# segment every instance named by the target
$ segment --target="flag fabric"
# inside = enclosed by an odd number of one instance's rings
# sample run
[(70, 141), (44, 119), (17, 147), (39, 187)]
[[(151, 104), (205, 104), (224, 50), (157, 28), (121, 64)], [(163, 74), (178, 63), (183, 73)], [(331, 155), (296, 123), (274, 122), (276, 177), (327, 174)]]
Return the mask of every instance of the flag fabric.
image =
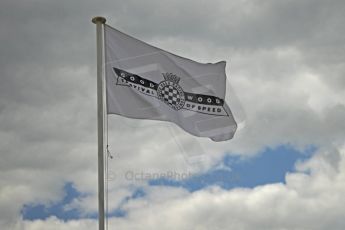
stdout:
[(181, 57), (148, 44), (123, 33), (105, 24), (104, 34), (105, 40), (105, 65), (107, 108), (107, 114), (116, 114), (130, 118), (169, 121), (174, 123), (190, 134), (201, 137), (208, 137), (215, 141), (222, 141), (231, 139), (236, 131), (237, 125), (230, 109), (224, 101), (226, 86), (225, 62), (203, 64), (186, 58)]

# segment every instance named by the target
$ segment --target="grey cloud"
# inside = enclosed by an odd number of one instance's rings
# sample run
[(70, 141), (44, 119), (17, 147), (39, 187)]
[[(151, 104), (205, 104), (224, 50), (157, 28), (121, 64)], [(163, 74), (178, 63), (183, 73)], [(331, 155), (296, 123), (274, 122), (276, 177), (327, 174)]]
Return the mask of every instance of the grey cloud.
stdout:
[[(61, 190), (65, 181), (74, 181), (81, 190), (95, 193), (96, 173), (96, 130), (95, 27), (90, 21), (94, 15), (105, 15), (110, 25), (146, 41), (160, 44), (172, 52), (181, 49), (180, 44), (184, 44), (184, 55), (196, 57), (204, 55), (204, 59), (223, 57), (231, 60), (229, 67), (230, 80), (247, 112), (247, 123), (245, 129), (230, 143), (215, 145), (208, 143), (205, 151), (216, 155), (215, 159), (220, 159), (223, 152), (252, 153), (265, 147), (289, 143), (302, 147), (311, 144), (320, 146), (341, 145), (344, 139), (343, 117), (345, 116), (344, 101), (341, 97), (345, 84), (343, 16), (345, 4), (341, 1), (187, 1), (39, 1), (16, 1), (5, 0), (0, 3), (0, 142), (1, 153), (0, 170), (0, 195), (0, 219), (6, 221), (18, 218), (21, 205), (30, 202), (46, 203), (61, 198)], [(179, 151), (169, 138), (168, 130), (148, 128), (138, 133), (138, 129), (125, 127), (123, 120), (113, 118), (110, 126), (115, 152), (128, 153), (119, 160), (122, 166), (118, 170), (125, 170), (126, 162), (143, 168), (153, 166), (158, 170), (171, 167), (184, 167), (174, 160), (179, 157), (173, 154)], [(314, 86), (306, 74), (311, 74), (324, 87), (320, 93), (319, 85)], [(321, 98), (326, 98), (319, 112), (311, 101), (317, 101)], [(23, 197), (9, 209), (10, 201), (19, 196)], [(133, 150), (127, 143), (136, 140), (137, 147)], [(330, 161), (338, 161), (335, 156)]]

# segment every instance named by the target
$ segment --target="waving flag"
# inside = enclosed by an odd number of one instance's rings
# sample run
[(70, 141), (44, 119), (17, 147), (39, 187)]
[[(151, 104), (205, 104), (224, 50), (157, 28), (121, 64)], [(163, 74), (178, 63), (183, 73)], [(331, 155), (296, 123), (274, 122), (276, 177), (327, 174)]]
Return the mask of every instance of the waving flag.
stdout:
[(226, 84), (225, 62), (202, 64), (189, 59), (178, 56), (140, 41), (105, 24), (104, 34), (105, 38), (105, 64), (107, 107), (107, 114), (116, 114), (130, 118), (160, 120), (173, 122), (192, 135), (210, 138), (214, 141), (222, 141), (230, 139), (234, 136), (237, 126), (231, 111), (224, 100)]

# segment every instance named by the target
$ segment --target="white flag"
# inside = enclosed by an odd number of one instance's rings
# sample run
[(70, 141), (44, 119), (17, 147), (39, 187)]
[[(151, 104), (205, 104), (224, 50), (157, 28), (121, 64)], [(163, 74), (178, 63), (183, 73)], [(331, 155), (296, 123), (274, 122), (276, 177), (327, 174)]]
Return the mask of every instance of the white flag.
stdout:
[(203, 64), (173, 54), (145, 43), (106, 25), (105, 26), (105, 66), (107, 101), (107, 113), (120, 115), (131, 118), (169, 121), (176, 124), (189, 133), (201, 137), (208, 137), (215, 141), (223, 141), (233, 138), (237, 125), (229, 108), (224, 100), (226, 87), (225, 62)]

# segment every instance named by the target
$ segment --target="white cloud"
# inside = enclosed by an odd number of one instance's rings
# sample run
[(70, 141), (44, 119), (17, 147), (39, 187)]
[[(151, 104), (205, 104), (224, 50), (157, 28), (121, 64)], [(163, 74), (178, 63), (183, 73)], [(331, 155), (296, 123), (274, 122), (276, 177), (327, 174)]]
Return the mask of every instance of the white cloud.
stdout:
[[(109, 229), (167, 229), (206, 229), (235, 229), (242, 230), (263, 229), (267, 230), (288, 229), (294, 230), (301, 229), (331, 229), (338, 230), (343, 229), (344, 224), (343, 214), (345, 210), (344, 202), (342, 197), (345, 190), (345, 152), (322, 152), (298, 166), (299, 172), (286, 174), (286, 184), (272, 184), (261, 186), (251, 189), (234, 189), (228, 191), (215, 187), (191, 193), (180, 189), (163, 187), (159, 188), (146, 187), (147, 196), (129, 202), (126, 207), (130, 215), (125, 218), (114, 218), (109, 220)], [(25, 221), (25, 229), (36, 230), (42, 226), (54, 225), (58, 229), (79, 229), (78, 227), (72, 228), (73, 221), (62, 224), (54, 219), (49, 219), (44, 224), (40, 221)], [(332, 164), (331, 158), (338, 158), (338, 167)], [(78, 225), (82, 225), (86, 220), (80, 220)]]
[(68, 230), (66, 229), (73, 230), (98, 229), (98, 225), (96, 221), (92, 220), (80, 220), (65, 222), (56, 218), (57, 217), (51, 217), (46, 220), (42, 221), (43, 220), (38, 220), (31, 222), (18, 223), (18, 224), (13, 226), (15, 230), (25, 229), (26, 230), (36, 230), (40, 229), (53, 230)]

